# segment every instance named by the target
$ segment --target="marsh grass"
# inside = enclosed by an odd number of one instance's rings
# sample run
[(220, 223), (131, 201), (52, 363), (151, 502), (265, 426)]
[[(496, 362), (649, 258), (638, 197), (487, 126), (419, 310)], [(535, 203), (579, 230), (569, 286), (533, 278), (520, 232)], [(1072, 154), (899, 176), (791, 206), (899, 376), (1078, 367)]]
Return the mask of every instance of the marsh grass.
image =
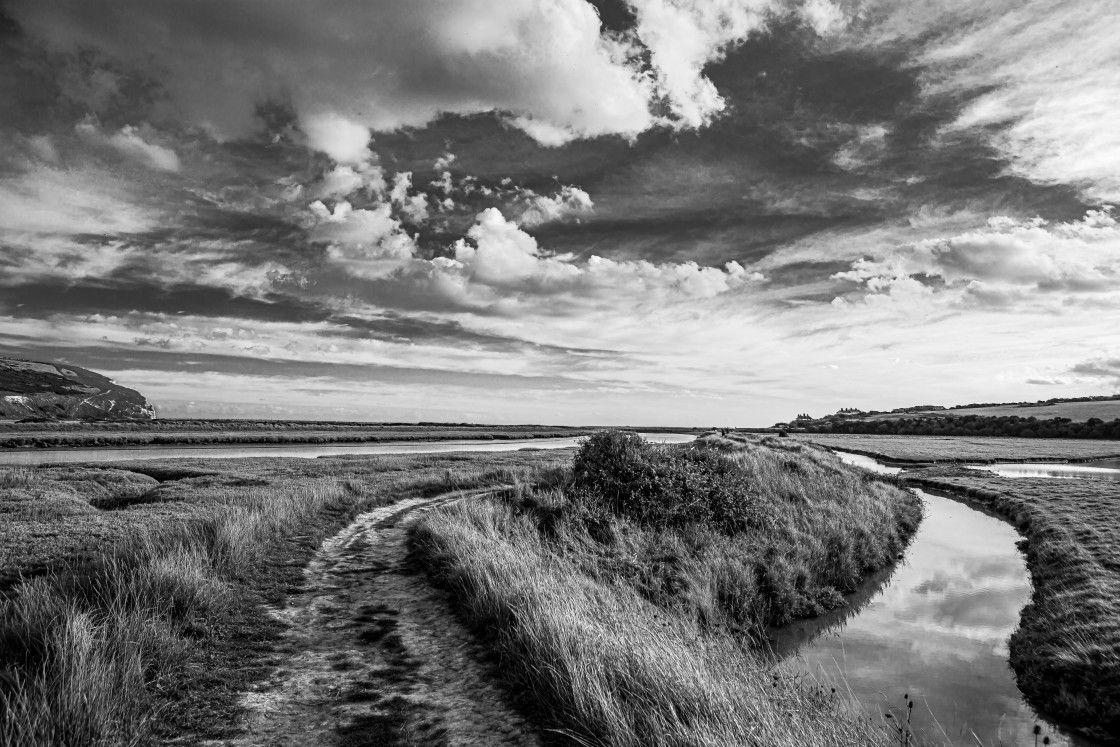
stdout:
[(302, 582), (302, 568), (322, 541), (362, 510), (401, 498), (514, 480), (530, 466), (557, 458), (541, 454), (467, 455), (447, 454), (300, 460), (220, 460), (129, 463), (128, 468), (77, 466), (0, 470), (0, 604), (0, 745), (141, 744), (171, 737), (189, 742), (224, 736), (237, 724), (238, 697), (254, 680), (266, 675), (280, 628), (264, 605), (279, 603)]
[[(680, 455), (671, 449), (592, 438), (576, 457), (572, 471), (549, 469), (498, 498), (456, 504), (432, 511), (412, 530), (413, 549), (437, 582), (450, 588), (465, 619), (492, 639), (508, 676), (551, 727), (586, 745), (886, 744), (887, 731), (832, 691), (774, 668), (759, 645), (762, 626), (839, 604), (841, 592), (858, 582), (863, 573), (893, 560), (920, 518), (920, 506), (911, 494), (847, 469), (825, 452), (794, 444), (787, 449), (707, 439), (708, 456)], [(746, 486), (740, 499), (753, 505), (749, 512), (710, 510)], [(675, 471), (699, 464), (704, 473), (691, 481)], [(738, 522), (739, 515), (759, 516), (759, 522)], [(682, 517), (681, 485), (687, 489)]]
[(132, 531), (101, 557), (81, 568), (60, 569), (21, 584), (0, 607), (0, 718), (0, 743), (10, 745), (133, 743), (148, 738), (159, 690), (174, 687), (177, 669), (188, 662), (193, 639), (207, 636), (225, 608), (237, 601), (233, 583), (248, 576), (282, 534), (306, 523), (346, 499), (347, 491), (337, 482), (321, 482), (291, 490), (277, 489), (245, 495), (239, 505), (223, 505), (173, 524)]

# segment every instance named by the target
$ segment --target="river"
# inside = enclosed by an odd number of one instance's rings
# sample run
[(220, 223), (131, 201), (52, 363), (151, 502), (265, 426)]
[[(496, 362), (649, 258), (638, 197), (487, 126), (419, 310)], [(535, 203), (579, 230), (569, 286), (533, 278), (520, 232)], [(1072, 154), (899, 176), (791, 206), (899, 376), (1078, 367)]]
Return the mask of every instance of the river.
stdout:
[[(912, 716), (914, 729), (925, 739), (957, 745), (1033, 744), (1036, 723), (1055, 746), (1089, 744), (1063, 733), (1039, 717), (1022, 698), (1009, 665), (1007, 643), (1030, 596), (1031, 584), (1024, 557), (1015, 544), (1021, 537), (1009, 524), (957, 501), (918, 490), (926, 507), (923, 520), (900, 563), (872, 578), (849, 599), (850, 606), (821, 617), (792, 624), (774, 633), (774, 653), (789, 658), (788, 665), (835, 681), (874, 714), (892, 711), (905, 719), (904, 695), (916, 701)], [(897, 474), (901, 468), (887, 467), (864, 455), (838, 454), (843, 461), (884, 474)]]
[[(498, 452), (525, 449), (554, 449), (576, 447), (584, 437), (573, 437), (499, 440), (462, 440), (320, 445), (310, 444), (273, 445), (147, 446), (130, 448), (84, 447), (53, 449), (20, 449), (0, 451), (0, 465), (31, 465), (72, 463), (102, 463), (141, 459), (226, 458), (267, 457), (312, 458), (329, 456), (438, 453), (467, 451), (476, 452)], [(659, 443), (685, 443), (696, 439), (693, 434), (641, 432), (642, 438)]]

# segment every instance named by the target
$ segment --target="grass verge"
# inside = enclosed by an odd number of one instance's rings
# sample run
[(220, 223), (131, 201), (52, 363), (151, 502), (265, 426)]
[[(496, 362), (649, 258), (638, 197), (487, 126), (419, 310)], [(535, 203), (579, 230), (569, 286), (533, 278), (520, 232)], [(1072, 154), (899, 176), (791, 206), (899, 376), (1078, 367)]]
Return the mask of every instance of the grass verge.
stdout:
[(785, 675), (757, 647), (765, 626), (832, 607), (868, 572), (893, 561), (920, 519), (920, 503), (910, 493), (847, 468), (821, 449), (773, 441), (747, 443), (714, 438), (691, 450), (656, 447), (619, 433), (593, 436), (577, 455), (571, 469), (553, 470), (503, 497), (457, 504), (430, 512), (412, 531), (413, 550), (437, 582), (448, 587), (467, 621), (491, 637), (511, 681), (553, 730), (585, 744), (637, 745), (816, 744), (824, 745), (889, 743), (882, 725), (817, 683)]

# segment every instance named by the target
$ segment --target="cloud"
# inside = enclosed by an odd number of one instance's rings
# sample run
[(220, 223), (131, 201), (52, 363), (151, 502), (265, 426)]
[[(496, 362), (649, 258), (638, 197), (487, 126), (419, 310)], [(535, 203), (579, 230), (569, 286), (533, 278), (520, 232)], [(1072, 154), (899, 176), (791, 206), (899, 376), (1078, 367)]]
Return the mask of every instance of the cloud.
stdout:
[(160, 78), (188, 121), (226, 138), (244, 135), (254, 128), (255, 106), (266, 99), (291, 101), (311, 145), (346, 163), (358, 161), (365, 143), (358, 128), (381, 130), (423, 125), (445, 112), (508, 112), (526, 128), (551, 126), (568, 138), (615, 133), (634, 135), (652, 125), (650, 84), (627, 60), (627, 45), (601, 34), (599, 19), (593, 7), (582, 0), (513, 0), (497, 4), (484, 0), (397, 2), (393, 0), (351, 0), (264, 5), (248, 0), (205, 0), (186, 6), (137, 0), (65, 0), (55, 3), (15, 2), (10, 11), (24, 27), (45, 38), (54, 49), (97, 48), (112, 58), (151, 68)]
[(300, 123), (308, 139), (308, 145), (313, 149), (323, 152), (340, 164), (355, 165), (363, 164), (371, 159), (372, 153), (368, 147), (371, 136), (368, 128), (360, 123), (350, 120), (334, 112), (307, 114)]
[(947, 98), (967, 103), (941, 133), (946, 137), (978, 132), (1006, 158), (1009, 172), (1045, 184), (1075, 184), (1092, 200), (1113, 201), (1120, 199), (1120, 129), (1101, 125), (1120, 117), (1120, 47), (1115, 40), (1115, 29), (1120, 27), (1120, 4), (1106, 0), (1055, 3), (1048, 0), (993, 0), (981, 3), (959, 0), (930, 3), (914, 0), (905, 3), (871, 2), (864, 14), (874, 22), (859, 25), (858, 44), (907, 42), (920, 44), (913, 61), (922, 69), (922, 87), (926, 99)]
[(733, 261), (721, 267), (705, 267), (693, 262), (657, 264), (645, 261), (617, 261), (597, 256), (582, 261), (571, 255), (554, 255), (540, 248), (535, 238), (504, 217), (497, 208), (488, 208), (477, 215), (475, 224), (466, 232), (470, 241), (460, 240), (453, 246), (453, 257), (402, 260), (397, 272), (379, 286), (381, 303), (396, 297), (407, 306), (418, 304), (436, 309), (545, 319), (557, 315), (584, 315), (596, 313), (634, 313), (638, 307), (666, 307), (713, 297), (765, 283), (765, 278)]
[[(763, 26), (770, 13), (804, 5), (777, 0), (632, 0), (637, 26), (620, 33), (605, 33), (595, 7), (584, 0), (416, 0), (347, 0), (270, 4), (246, 0), (202, 0), (185, 5), (134, 0), (14, 0), (9, 11), (23, 27), (45, 39), (53, 50), (97, 49), (109, 57), (141, 69), (160, 80), (187, 121), (226, 139), (252, 131), (256, 105), (272, 99), (291, 104), (312, 147), (343, 163), (361, 162), (367, 143), (361, 129), (383, 131), (426, 124), (444, 113), (498, 112), (544, 145), (559, 145), (573, 138), (615, 134), (632, 137), (656, 125), (698, 128), (724, 108), (724, 102), (703, 73), (704, 66), (722, 55), (728, 46)], [(837, 19), (828, 0), (811, 0), (806, 18), (830, 26)]]
[(128, 185), (117, 177), (100, 169), (57, 168), (43, 164), (29, 166), (25, 172), (0, 178), (0, 230), (10, 242), (16, 235), (57, 234), (117, 234), (143, 231), (155, 226), (158, 213), (137, 203), (129, 193)]
[(52, 138), (48, 135), (37, 135), (27, 138), (26, 143), (30, 152), (40, 160), (55, 165), (59, 164), (60, 157)]
[(412, 172), (399, 172), (394, 175), (389, 198), (393, 205), (397, 207), (405, 217), (415, 223), (421, 222), (427, 219), (429, 215), (429, 207), (426, 194), (412, 192)]
[(371, 163), (359, 164), (357, 171), (354, 167), (347, 165), (337, 165), (322, 175), (318, 182), (309, 189), (310, 194), (320, 199), (334, 199), (348, 196), (361, 189), (366, 188), (376, 194), (385, 191), (385, 181), (381, 168)]
[(1104, 385), (1113, 387), (1120, 388), (1120, 357), (1099, 357), (1078, 363), (1069, 369), (1069, 373), (1082, 377), (1097, 381)]
[(1005, 305), (1018, 302), (1039, 304), (1038, 292), (1060, 292), (1064, 303), (1084, 294), (1114, 294), (1120, 291), (1120, 228), (1109, 210), (1089, 211), (1081, 220), (1069, 222), (1049, 222), (1042, 219), (1019, 220), (1003, 217), (991, 218), (986, 227), (947, 238), (927, 239), (880, 256), (856, 260), (848, 271), (835, 274), (834, 279), (861, 283), (869, 294), (943, 295), (990, 305)]
[(590, 214), (594, 208), (594, 204), (587, 192), (577, 187), (565, 186), (554, 196), (538, 195), (530, 191), (524, 196), (528, 204), (516, 220), (519, 224), (528, 227), (533, 227), (545, 223), (580, 217)]
[(468, 236), (477, 243), (477, 248), (461, 240), (455, 245), (455, 260), (468, 270), (471, 279), (484, 284), (498, 286), (522, 282), (530, 278), (537, 278), (544, 282), (562, 282), (578, 274), (578, 269), (564, 261), (540, 256), (535, 239), (512, 223), (506, 221), (500, 211), (495, 208), (489, 208), (477, 216), (477, 222), (468, 232)]
[(109, 149), (128, 159), (132, 160), (157, 171), (178, 172), (181, 166), (179, 158), (173, 150), (147, 141), (143, 138), (138, 128), (126, 125), (112, 135), (104, 132), (98, 124), (90, 120), (86, 120), (75, 125), (75, 131), (81, 140), (92, 146)]
[(810, 0), (805, 3), (789, 3), (776, 0), (629, 0), (637, 20), (635, 34), (649, 51), (658, 94), (662, 96), (676, 118), (692, 127), (704, 126), (725, 109), (726, 103), (713, 84), (703, 73), (705, 66), (722, 58), (730, 46), (746, 39), (749, 34), (764, 28), (771, 15), (796, 10), (818, 33), (825, 34), (842, 27), (845, 19), (843, 12), (829, 0)]

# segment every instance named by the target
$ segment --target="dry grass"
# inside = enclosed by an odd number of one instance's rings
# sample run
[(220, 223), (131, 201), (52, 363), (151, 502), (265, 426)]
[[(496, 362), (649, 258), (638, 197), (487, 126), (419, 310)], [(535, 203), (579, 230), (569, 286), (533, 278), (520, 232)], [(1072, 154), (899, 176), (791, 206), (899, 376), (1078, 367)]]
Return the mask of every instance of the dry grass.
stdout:
[(921, 509), (910, 494), (842, 467), (831, 455), (795, 444), (787, 449), (725, 443), (764, 501), (772, 520), (762, 529), (728, 535), (704, 526), (660, 528), (621, 516), (607, 517), (564, 495), (573, 489), (555, 472), (505, 498), (463, 503), (433, 511), (413, 531), (413, 546), (436, 580), (449, 587), (468, 621), (493, 637), (507, 674), (554, 728), (581, 743), (620, 745), (824, 745), (889, 743), (883, 727), (819, 684), (785, 676), (751, 645), (750, 629), (837, 602), (840, 592), (871, 568), (889, 562), (916, 525)]
[(938, 468), (917, 473), (910, 480), (923, 487), (964, 494), (1014, 523), (1027, 538), (1026, 555), (1034, 586), (1031, 602), (1023, 611), (1020, 625), (1010, 640), (1011, 663), (1017, 674), (1020, 688), (1035, 706), (1071, 726), (1087, 729), (1106, 740), (1120, 738), (1120, 503), (1115, 482), (1090, 478), (1071, 480), (1000, 478), (961, 469)]

